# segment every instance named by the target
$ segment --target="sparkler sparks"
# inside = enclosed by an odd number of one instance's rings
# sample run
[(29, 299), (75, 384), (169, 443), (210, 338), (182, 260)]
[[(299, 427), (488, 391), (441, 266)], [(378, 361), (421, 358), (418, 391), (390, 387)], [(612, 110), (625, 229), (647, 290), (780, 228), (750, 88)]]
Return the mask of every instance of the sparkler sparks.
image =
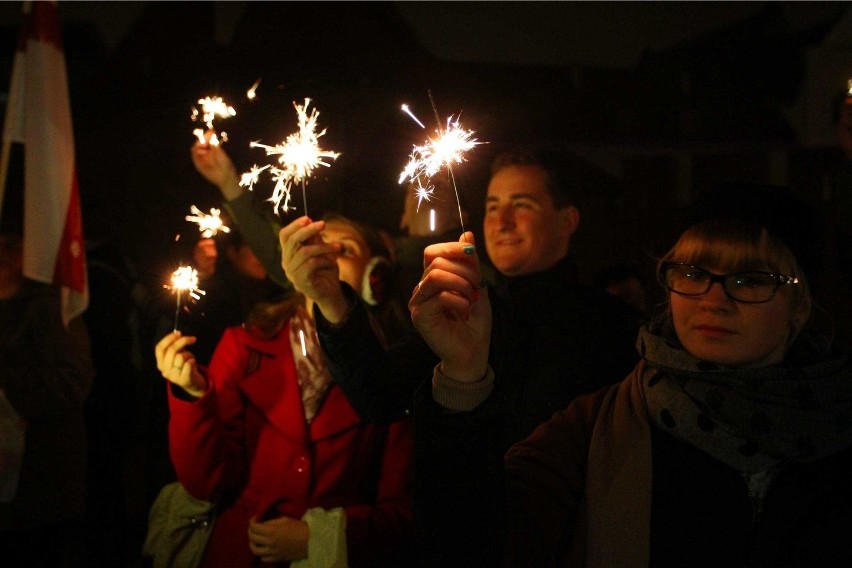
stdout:
[(247, 90), (246, 97), (250, 100), (254, 100), (256, 97), (256, 92), (259, 85), (261, 81), (261, 78), (258, 78), (252, 86)]
[[(211, 97), (210, 96), (198, 100), (198, 104), (201, 105), (201, 111), (196, 107), (193, 108), (191, 116), (193, 121), (201, 120), (206, 125), (208, 130), (214, 130), (213, 121), (216, 117), (225, 118), (229, 118), (236, 115), (235, 109), (224, 102), (222, 98), (217, 96)], [(223, 131), (219, 138), (214, 132), (209, 141), (205, 141), (204, 133), (204, 129), (198, 129), (193, 130), (193, 134), (198, 138), (201, 143), (208, 143), (213, 146), (218, 146), (223, 142), (227, 141), (227, 134)]]
[(434, 195), (434, 186), (430, 184), (425, 186), (421, 185), (421, 181), (417, 180), (415, 187), (415, 195), (417, 198), (417, 210), (419, 213), (419, 208), (423, 201), (429, 202)]
[(220, 217), (221, 210), (215, 208), (211, 208), (210, 213), (206, 214), (194, 205), (192, 205), (190, 211), (192, 214), (185, 217), (186, 221), (196, 222), (203, 238), (211, 238), (221, 231), (227, 233), (231, 232), (229, 227), (225, 225)]
[(242, 174), (239, 186), (246, 187), (250, 190), (253, 190), (254, 185), (258, 182), (259, 176), (263, 171), (271, 167), (270, 164), (259, 168), (257, 165), (253, 165), (250, 171)]
[(278, 166), (270, 165), (260, 168), (254, 166), (250, 172), (242, 175), (241, 184), (252, 189), (262, 171), (268, 168), (275, 185), (271, 199), (275, 211), (292, 209), (289, 204), (292, 184), (301, 184), (305, 214), (307, 215), (305, 188), (307, 181), (317, 166), (330, 166), (326, 159), (334, 160), (341, 154), (328, 150), (324, 150), (319, 147), (319, 138), (326, 134), (326, 129), (316, 133), (319, 111), (314, 107), (309, 114), (308, 108), (312, 99), (306, 98), (303, 106), (294, 103), (298, 119), (298, 131), (289, 135), (282, 143), (271, 146), (252, 141), (250, 147), (265, 148), (267, 156), (278, 156), (277, 160)]
[(454, 164), (459, 164), (465, 161), (464, 153), (481, 143), (472, 138), (473, 131), (463, 129), (457, 121), (450, 116), (447, 120), (447, 127), (443, 132), (437, 131), (438, 137), (428, 138), (425, 144), (420, 146), (415, 145), (407, 165), (401, 173), (399, 180), (400, 185), (408, 178), (413, 182), (419, 182), (419, 187), (428, 186), (428, 180), (435, 175), (444, 167), (450, 168)]
[(178, 321), (181, 305), (181, 299), (183, 292), (195, 300), (200, 299), (200, 296), (206, 293), (198, 288), (199, 280), (197, 270), (189, 266), (181, 266), (173, 272), (171, 279), (171, 285), (163, 286), (172, 289), (176, 296), (176, 307), (174, 325), (173, 331), (177, 331), (178, 325)]
[[(399, 181), (400, 185), (408, 179), (413, 184), (418, 201), (417, 211), (424, 200), (429, 202), (434, 193), (434, 187), (430, 181), (441, 169), (446, 167), (454, 187), (458, 202), (458, 194), (452, 174), (452, 166), (465, 161), (464, 153), (481, 143), (472, 137), (474, 133), (461, 127), (458, 120), (451, 116), (447, 118), (446, 127), (443, 131), (439, 128), (436, 132), (437, 136), (428, 138), (425, 144), (419, 146), (415, 145), (409, 159), (408, 163), (400, 174)], [(408, 110), (407, 105), (403, 105), (403, 110), (411, 115), (418, 123), (422, 125)], [(461, 206), (459, 200), (459, 214), (461, 219)]]
[(401, 106), (401, 110), (410, 116), (417, 124), (421, 126), (421, 128), (425, 129), (426, 127), (412, 112), (409, 108), (407, 104), (402, 104)]

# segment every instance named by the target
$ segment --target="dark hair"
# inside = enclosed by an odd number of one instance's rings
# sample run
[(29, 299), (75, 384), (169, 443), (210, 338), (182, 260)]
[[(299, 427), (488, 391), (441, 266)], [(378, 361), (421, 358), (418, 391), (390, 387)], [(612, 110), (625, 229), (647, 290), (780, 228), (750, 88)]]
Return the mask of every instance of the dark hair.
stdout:
[(499, 153), (493, 162), (490, 171), (491, 177), (506, 167), (515, 166), (536, 166), (545, 171), (547, 178), (547, 188), (553, 201), (554, 206), (558, 209), (575, 204), (576, 197), (570, 183), (571, 177), (569, 169), (569, 163), (567, 159), (554, 153), (546, 151), (535, 151), (523, 148), (516, 148)]

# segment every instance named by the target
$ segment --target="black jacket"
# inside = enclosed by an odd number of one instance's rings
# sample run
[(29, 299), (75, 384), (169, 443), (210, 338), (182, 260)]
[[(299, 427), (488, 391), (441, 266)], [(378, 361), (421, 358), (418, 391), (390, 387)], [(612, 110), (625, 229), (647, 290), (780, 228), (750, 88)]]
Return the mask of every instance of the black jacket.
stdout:
[[(417, 386), (424, 384), (415, 402), (415, 502), (418, 530), (427, 564), (439, 566), (488, 564), (484, 559), (471, 556), (473, 542), (482, 542), (497, 518), (488, 500), (502, 481), (502, 458), (509, 446), (522, 439), (576, 397), (623, 379), (639, 358), (633, 346), (638, 329), (623, 304), (616, 299), (580, 286), (572, 259), (568, 257), (547, 271), (503, 281), (488, 291), (494, 309), (490, 363), (497, 376), (494, 392), (481, 410), (452, 416), (431, 400), (430, 380), (435, 361), (419, 337), (385, 354), (372, 335), (363, 308), (358, 306), (342, 328), (333, 331), (316, 310), (320, 339), (337, 382), (359, 414), (367, 420), (388, 421), (408, 412)], [(489, 424), (467, 443), (458, 443), (466, 434), (465, 422), (473, 414)], [(484, 463), (490, 474), (485, 485), (480, 476)], [(432, 434), (428, 438), (419, 434), (427, 429)], [(466, 472), (478, 472), (467, 480)]]

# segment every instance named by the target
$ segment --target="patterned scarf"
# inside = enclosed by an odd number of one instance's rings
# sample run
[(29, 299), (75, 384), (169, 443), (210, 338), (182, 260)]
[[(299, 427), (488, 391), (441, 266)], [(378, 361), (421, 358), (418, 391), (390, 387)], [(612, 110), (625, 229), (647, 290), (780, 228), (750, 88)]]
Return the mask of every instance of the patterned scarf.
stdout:
[(649, 559), (652, 470), (650, 422), (742, 472), (752, 474), (768, 470), (786, 459), (812, 461), (852, 445), (852, 367), (845, 356), (830, 352), (827, 346), (807, 337), (798, 338), (783, 365), (752, 369), (727, 368), (694, 359), (677, 342), (673, 333), (642, 328), (636, 345), (644, 359), (624, 381), (610, 389), (602, 403), (591, 434), (587, 469), (584, 532), (578, 530), (568, 565), (583, 565), (589, 568), (647, 568)]
[(298, 307), (290, 321), (290, 332), (289, 337), (294, 358), (306, 421), (309, 425), (317, 413), (332, 382), (332, 376), (326, 365), (317, 334), (313, 321), (304, 308)]
[(648, 365), (642, 377), (642, 387), (647, 404), (649, 419), (663, 430), (742, 472), (753, 473), (766, 470), (787, 459), (808, 462), (824, 457), (852, 445), (852, 369), (846, 356), (830, 352), (827, 345), (818, 343), (815, 338), (799, 337), (782, 365), (749, 369), (730, 368), (695, 359), (677, 344), (673, 334), (657, 334), (643, 327), (636, 345)]

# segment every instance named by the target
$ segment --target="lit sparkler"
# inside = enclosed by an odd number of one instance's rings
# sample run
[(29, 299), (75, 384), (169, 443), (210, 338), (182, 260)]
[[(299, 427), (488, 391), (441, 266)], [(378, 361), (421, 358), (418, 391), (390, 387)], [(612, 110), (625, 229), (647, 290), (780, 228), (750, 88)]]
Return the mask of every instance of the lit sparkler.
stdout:
[(164, 286), (173, 290), (176, 296), (176, 310), (173, 331), (177, 331), (178, 325), (178, 321), (181, 305), (181, 299), (183, 292), (195, 300), (200, 299), (200, 296), (206, 293), (198, 288), (199, 280), (197, 270), (189, 266), (181, 266), (173, 272), (170, 286)]
[[(198, 100), (198, 104), (201, 105), (201, 111), (196, 107), (193, 108), (191, 117), (193, 121), (200, 120), (206, 124), (208, 130), (213, 130), (213, 121), (216, 117), (225, 118), (229, 118), (236, 115), (235, 109), (224, 102), (222, 98), (217, 96), (211, 97), (210, 96)], [(201, 143), (208, 143), (213, 146), (217, 146), (226, 141), (227, 141), (227, 134), (223, 131), (218, 138), (214, 131), (209, 141), (206, 141), (204, 136), (205, 132), (202, 128), (193, 129), (193, 134), (198, 138)]]
[(254, 100), (256, 97), (256, 92), (259, 85), (261, 81), (261, 78), (258, 78), (255, 82), (248, 90), (246, 94), (247, 98), (250, 100)]
[(220, 231), (227, 233), (231, 232), (229, 227), (224, 224), (220, 216), (221, 211), (216, 208), (211, 208), (210, 213), (206, 214), (194, 205), (192, 205), (190, 211), (192, 214), (185, 217), (186, 221), (196, 222), (203, 238), (212, 238)]
[(425, 129), (426, 127), (412, 112), (406, 103), (401, 105), (401, 110), (410, 116), (417, 124), (421, 126), (421, 128)]
[[(473, 131), (462, 128), (457, 118), (451, 116), (447, 118), (445, 129), (436, 129), (436, 136), (428, 138), (422, 146), (415, 145), (409, 159), (408, 163), (400, 174), (399, 181), (400, 185), (408, 179), (413, 184), (418, 200), (418, 212), (421, 203), (425, 201), (429, 202), (434, 193), (434, 187), (431, 183), (431, 178), (440, 172), (442, 168), (446, 168), (455, 192), (459, 210), (459, 216), (464, 231), (460, 200), (452, 171), (453, 164), (459, 164), (465, 161), (464, 153), (481, 143), (473, 138)], [(424, 126), (410, 111), (406, 105), (402, 105), (402, 110), (410, 115), (419, 125)]]
[(434, 196), (434, 191), (435, 187), (429, 183), (425, 186), (422, 185), (422, 180), (417, 179), (415, 183), (414, 191), (417, 198), (417, 210), (419, 213), (419, 208), (423, 201), (430, 202), (432, 197)]
[(298, 116), (298, 131), (289, 135), (282, 143), (272, 146), (253, 141), (250, 146), (265, 149), (267, 156), (278, 155), (277, 162), (279, 166), (271, 165), (260, 168), (254, 166), (251, 171), (242, 176), (241, 185), (246, 186), (251, 190), (263, 170), (268, 168), (275, 185), (272, 195), (268, 201), (272, 201), (275, 211), (295, 209), (289, 206), (292, 184), (301, 184), (303, 199), (304, 211), (307, 216), (307, 206), (305, 192), (306, 183), (316, 167), (321, 165), (327, 167), (331, 166), (325, 159), (335, 160), (340, 154), (336, 152), (320, 149), (318, 140), (326, 133), (326, 129), (316, 133), (319, 111), (314, 107), (308, 115), (308, 109), (311, 99), (306, 97), (304, 105), (293, 103)]

